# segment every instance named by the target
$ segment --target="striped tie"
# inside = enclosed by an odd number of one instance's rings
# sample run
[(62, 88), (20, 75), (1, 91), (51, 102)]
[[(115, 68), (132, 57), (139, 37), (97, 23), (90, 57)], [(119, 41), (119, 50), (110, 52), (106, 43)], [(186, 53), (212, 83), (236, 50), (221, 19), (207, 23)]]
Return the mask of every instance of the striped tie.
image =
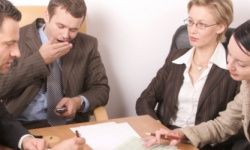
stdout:
[(62, 77), (60, 68), (59, 64), (59, 60), (58, 60), (48, 66), (50, 67), (50, 74), (47, 79), (47, 115), (48, 123), (53, 126), (56, 125), (58, 125), (65, 124), (65, 120), (61, 117), (57, 115), (56, 116), (55, 110), (57, 103), (63, 98), (62, 81)]

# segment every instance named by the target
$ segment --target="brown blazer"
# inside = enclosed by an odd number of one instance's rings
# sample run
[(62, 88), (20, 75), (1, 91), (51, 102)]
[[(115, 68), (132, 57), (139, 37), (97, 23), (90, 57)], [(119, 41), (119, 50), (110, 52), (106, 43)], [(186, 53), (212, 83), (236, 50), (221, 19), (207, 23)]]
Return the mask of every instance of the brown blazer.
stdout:
[[(136, 102), (136, 111), (138, 115), (148, 114), (155, 118), (160, 120), (163, 124), (167, 126), (171, 124), (170, 121), (171, 119), (175, 119), (178, 107), (178, 98), (179, 92), (184, 80), (183, 74), (185, 69), (185, 64), (175, 64), (171, 62), (181, 56), (189, 50), (175, 50), (170, 53), (164, 65), (158, 72), (149, 85), (143, 92)], [(228, 71), (220, 68), (215, 65), (213, 65), (209, 73), (199, 99), (198, 107), (196, 116), (195, 123), (196, 124), (213, 119), (217, 116), (219, 112), (225, 109), (228, 102), (232, 100), (238, 91), (240, 83), (232, 80)], [(158, 104), (158, 106), (155, 111), (156, 104)]]
[(209, 121), (205, 123), (201, 123), (200, 125), (192, 127), (188, 127), (183, 129), (182, 130), (186, 136), (192, 143), (194, 145), (198, 147), (202, 147), (204, 145), (208, 143), (214, 143), (221, 142), (225, 140), (231, 136), (237, 133), (243, 127), (246, 138), (250, 141), (250, 107), (250, 85), (249, 81), (242, 81), (242, 86), (241, 84), (240, 92), (234, 99), (234, 100), (229, 103), (228, 104), (226, 110), (220, 113), (220, 116), (213, 120)]
[[(43, 62), (44, 62), (40, 54), (38, 53), (37, 53), (33, 55), (35, 56), (33, 57), (29, 57), (25, 58), (22, 62), (18, 63), (18, 65), (13, 66), (7, 74), (0, 74), (0, 99), (5, 99), (6, 97), (10, 97), (9, 98), (17, 96), (19, 91), (24, 88), (31, 84), (34, 80), (39, 79), (45, 78), (49, 73), (49, 70)], [(29, 70), (34, 70), (35, 67), (37, 71), (35, 72)], [(30, 62), (34, 62), (35, 63), (30, 63)], [(21, 85), (20, 82), (20, 81), (22, 81)], [(29, 72), (29, 74), (26, 73)]]
[[(108, 100), (109, 94), (109, 90), (108, 81), (103, 63), (102, 63), (100, 55), (97, 49), (97, 39), (91, 36), (87, 35), (83, 33), (78, 33), (76, 37), (72, 42), (73, 43), (73, 47), (70, 52), (61, 58), (62, 64), (62, 69), (63, 91), (65, 97), (72, 97), (80, 95), (84, 96), (89, 100), (90, 104), (90, 112), (95, 108), (102, 105), (106, 105)], [(20, 29), (20, 41), (19, 43), (22, 56), (18, 63), (18, 64), (23, 62), (28, 58), (33, 58), (32, 61), (26, 63), (38, 63), (36, 58), (41, 57), (38, 51), (42, 43), (41, 42), (38, 31), (38, 26), (42, 23), (44, 23), (44, 20), (38, 18), (35, 22)], [(23, 90), (19, 91), (20, 95), (14, 100), (8, 103), (7, 107), (10, 112), (16, 116), (23, 112), (24, 110), (37, 94), (41, 88), (46, 82), (46, 78), (37, 78), (27, 87)], [(39, 68), (33, 68), (26, 72), (28, 76), (31, 72), (40, 72)], [(42, 65), (45, 65), (44, 62), (38, 62)], [(20, 84), (24, 84), (21, 81)]]

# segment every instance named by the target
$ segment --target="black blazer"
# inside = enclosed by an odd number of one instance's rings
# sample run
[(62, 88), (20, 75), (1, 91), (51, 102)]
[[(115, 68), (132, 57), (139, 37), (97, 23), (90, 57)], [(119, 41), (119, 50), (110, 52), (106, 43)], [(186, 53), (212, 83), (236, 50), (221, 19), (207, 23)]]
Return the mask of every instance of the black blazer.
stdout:
[[(149, 85), (143, 92), (136, 102), (136, 111), (138, 115), (148, 114), (155, 118), (160, 120), (164, 125), (169, 126), (171, 118), (175, 121), (178, 107), (178, 98), (179, 92), (184, 80), (183, 74), (185, 69), (185, 64), (180, 64), (182, 65), (172, 63), (172, 61), (176, 59), (188, 51), (188, 49), (182, 50), (171, 51), (164, 65), (158, 72)], [(199, 100), (195, 123), (196, 124), (213, 119), (218, 115), (218, 113), (226, 108), (226, 104), (230, 101), (233, 100), (234, 96), (238, 93), (239, 89), (240, 82), (234, 81), (230, 76), (228, 71), (220, 68), (215, 65), (213, 65), (209, 73), (206, 81), (201, 93)], [(155, 107), (158, 105), (157, 109)]]
[(13, 118), (7, 111), (5, 107), (1, 101), (0, 104), (0, 144), (10, 147), (16, 150), (17, 148), (18, 150), (18, 143), (20, 139), (23, 135), (28, 134), (28, 132), (19, 122), (14, 119)]

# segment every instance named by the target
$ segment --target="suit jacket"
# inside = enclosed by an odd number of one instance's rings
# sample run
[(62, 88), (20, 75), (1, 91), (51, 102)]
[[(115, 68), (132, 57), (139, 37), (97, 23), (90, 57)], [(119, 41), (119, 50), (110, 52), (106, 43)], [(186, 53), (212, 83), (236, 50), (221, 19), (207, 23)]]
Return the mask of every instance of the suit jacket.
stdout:
[(214, 143), (221, 142), (225, 140), (231, 136), (237, 133), (243, 127), (246, 138), (250, 141), (250, 125), (249, 127), (250, 119), (250, 85), (249, 81), (242, 81), (242, 86), (241, 84), (240, 92), (234, 99), (234, 100), (229, 103), (228, 104), (226, 110), (220, 113), (220, 116), (215, 119), (199, 125), (198, 126), (190, 127), (182, 129), (182, 130), (186, 136), (192, 143), (194, 145), (198, 147), (202, 147), (204, 145), (208, 143)]
[[(167, 58), (165, 63), (163, 67), (159, 70), (155, 78), (153, 78), (151, 82), (147, 88), (143, 92), (136, 102), (136, 111), (138, 115), (148, 114), (155, 118), (160, 120), (163, 124), (167, 126), (171, 124), (171, 120), (174, 119), (175, 121), (178, 107), (178, 97), (180, 89), (183, 83), (184, 78), (183, 74), (185, 69), (185, 64), (175, 64), (171, 62), (178, 58), (188, 51), (187, 49), (185, 50), (176, 50), (171, 52)], [(206, 81), (203, 88), (199, 99), (197, 111), (195, 120), (195, 124), (199, 124), (199, 123), (213, 119), (217, 116), (219, 112), (225, 109), (228, 102), (232, 100), (238, 91), (240, 82), (232, 80), (228, 71), (220, 68), (215, 65), (213, 65), (209, 73)], [(156, 104), (158, 104), (158, 106), (155, 111)]]
[[(0, 99), (4, 97), (4, 98), (9, 97), (9, 98), (17, 96), (20, 89), (23, 89), (32, 83), (33, 83), (34, 80), (38, 79), (42, 79), (46, 77), (49, 73), (49, 70), (43, 62), (44, 62), (40, 54), (35, 52), (34, 56), (36, 57), (27, 57), (21, 62), (17, 65), (12, 66), (12, 67), (8, 73), (4, 74), (0, 74)], [(23, 83), (19, 84), (21, 80), (22, 82)], [(35, 69), (38, 71), (33, 71)], [(30, 63), (30, 62), (34, 62), (35, 63)]]
[(20, 139), (23, 135), (28, 134), (28, 131), (8, 113), (3, 103), (1, 101), (0, 104), (0, 140), (0, 144), (10, 147), (16, 150), (17, 148), (18, 150), (18, 143)]
[[(78, 33), (76, 37), (72, 42), (73, 46), (69, 53), (61, 57), (62, 69), (63, 93), (65, 97), (74, 97), (79, 95), (83, 95), (89, 100), (90, 106), (90, 112), (95, 108), (99, 106), (104, 105), (107, 103), (109, 95), (109, 90), (108, 81), (103, 63), (102, 63), (100, 55), (97, 49), (97, 39), (91, 36), (82, 33)], [(20, 29), (20, 40), (19, 44), (22, 56), (18, 63), (22, 63), (27, 58), (34, 58), (28, 63), (43, 63), (40, 65), (45, 65), (44, 62), (37, 62), (37, 57), (41, 57), (37, 53), (42, 44), (39, 36), (38, 29), (39, 26), (44, 23), (44, 20), (38, 18), (35, 22)], [(24, 110), (37, 94), (41, 88), (46, 82), (46, 78), (40, 78), (33, 81), (28, 87), (21, 91), (19, 96), (14, 100), (8, 103), (7, 107), (10, 112), (16, 116), (23, 112)], [(28, 75), (32, 72), (40, 72), (39, 68), (33, 68), (33, 70), (27, 71), (26, 74)], [(23, 82), (19, 83), (23, 85)]]

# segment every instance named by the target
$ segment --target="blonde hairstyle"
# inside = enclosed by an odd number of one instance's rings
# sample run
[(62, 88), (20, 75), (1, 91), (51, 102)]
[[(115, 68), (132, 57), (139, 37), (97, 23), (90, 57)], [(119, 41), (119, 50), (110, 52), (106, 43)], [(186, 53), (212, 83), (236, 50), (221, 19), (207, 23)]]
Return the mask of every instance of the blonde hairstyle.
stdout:
[(233, 19), (233, 10), (232, 1), (230, 0), (190, 0), (187, 7), (189, 12), (193, 5), (199, 6), (203, 6), (208, 7), (213, 11), (213, 15), (215, 19), (215, 20), (218, 24), (222, 24), (226, 26), (225, 31), (218, 35), (218, 41), (224, 42), (226, 38), (225, 35), (226, 32)]

